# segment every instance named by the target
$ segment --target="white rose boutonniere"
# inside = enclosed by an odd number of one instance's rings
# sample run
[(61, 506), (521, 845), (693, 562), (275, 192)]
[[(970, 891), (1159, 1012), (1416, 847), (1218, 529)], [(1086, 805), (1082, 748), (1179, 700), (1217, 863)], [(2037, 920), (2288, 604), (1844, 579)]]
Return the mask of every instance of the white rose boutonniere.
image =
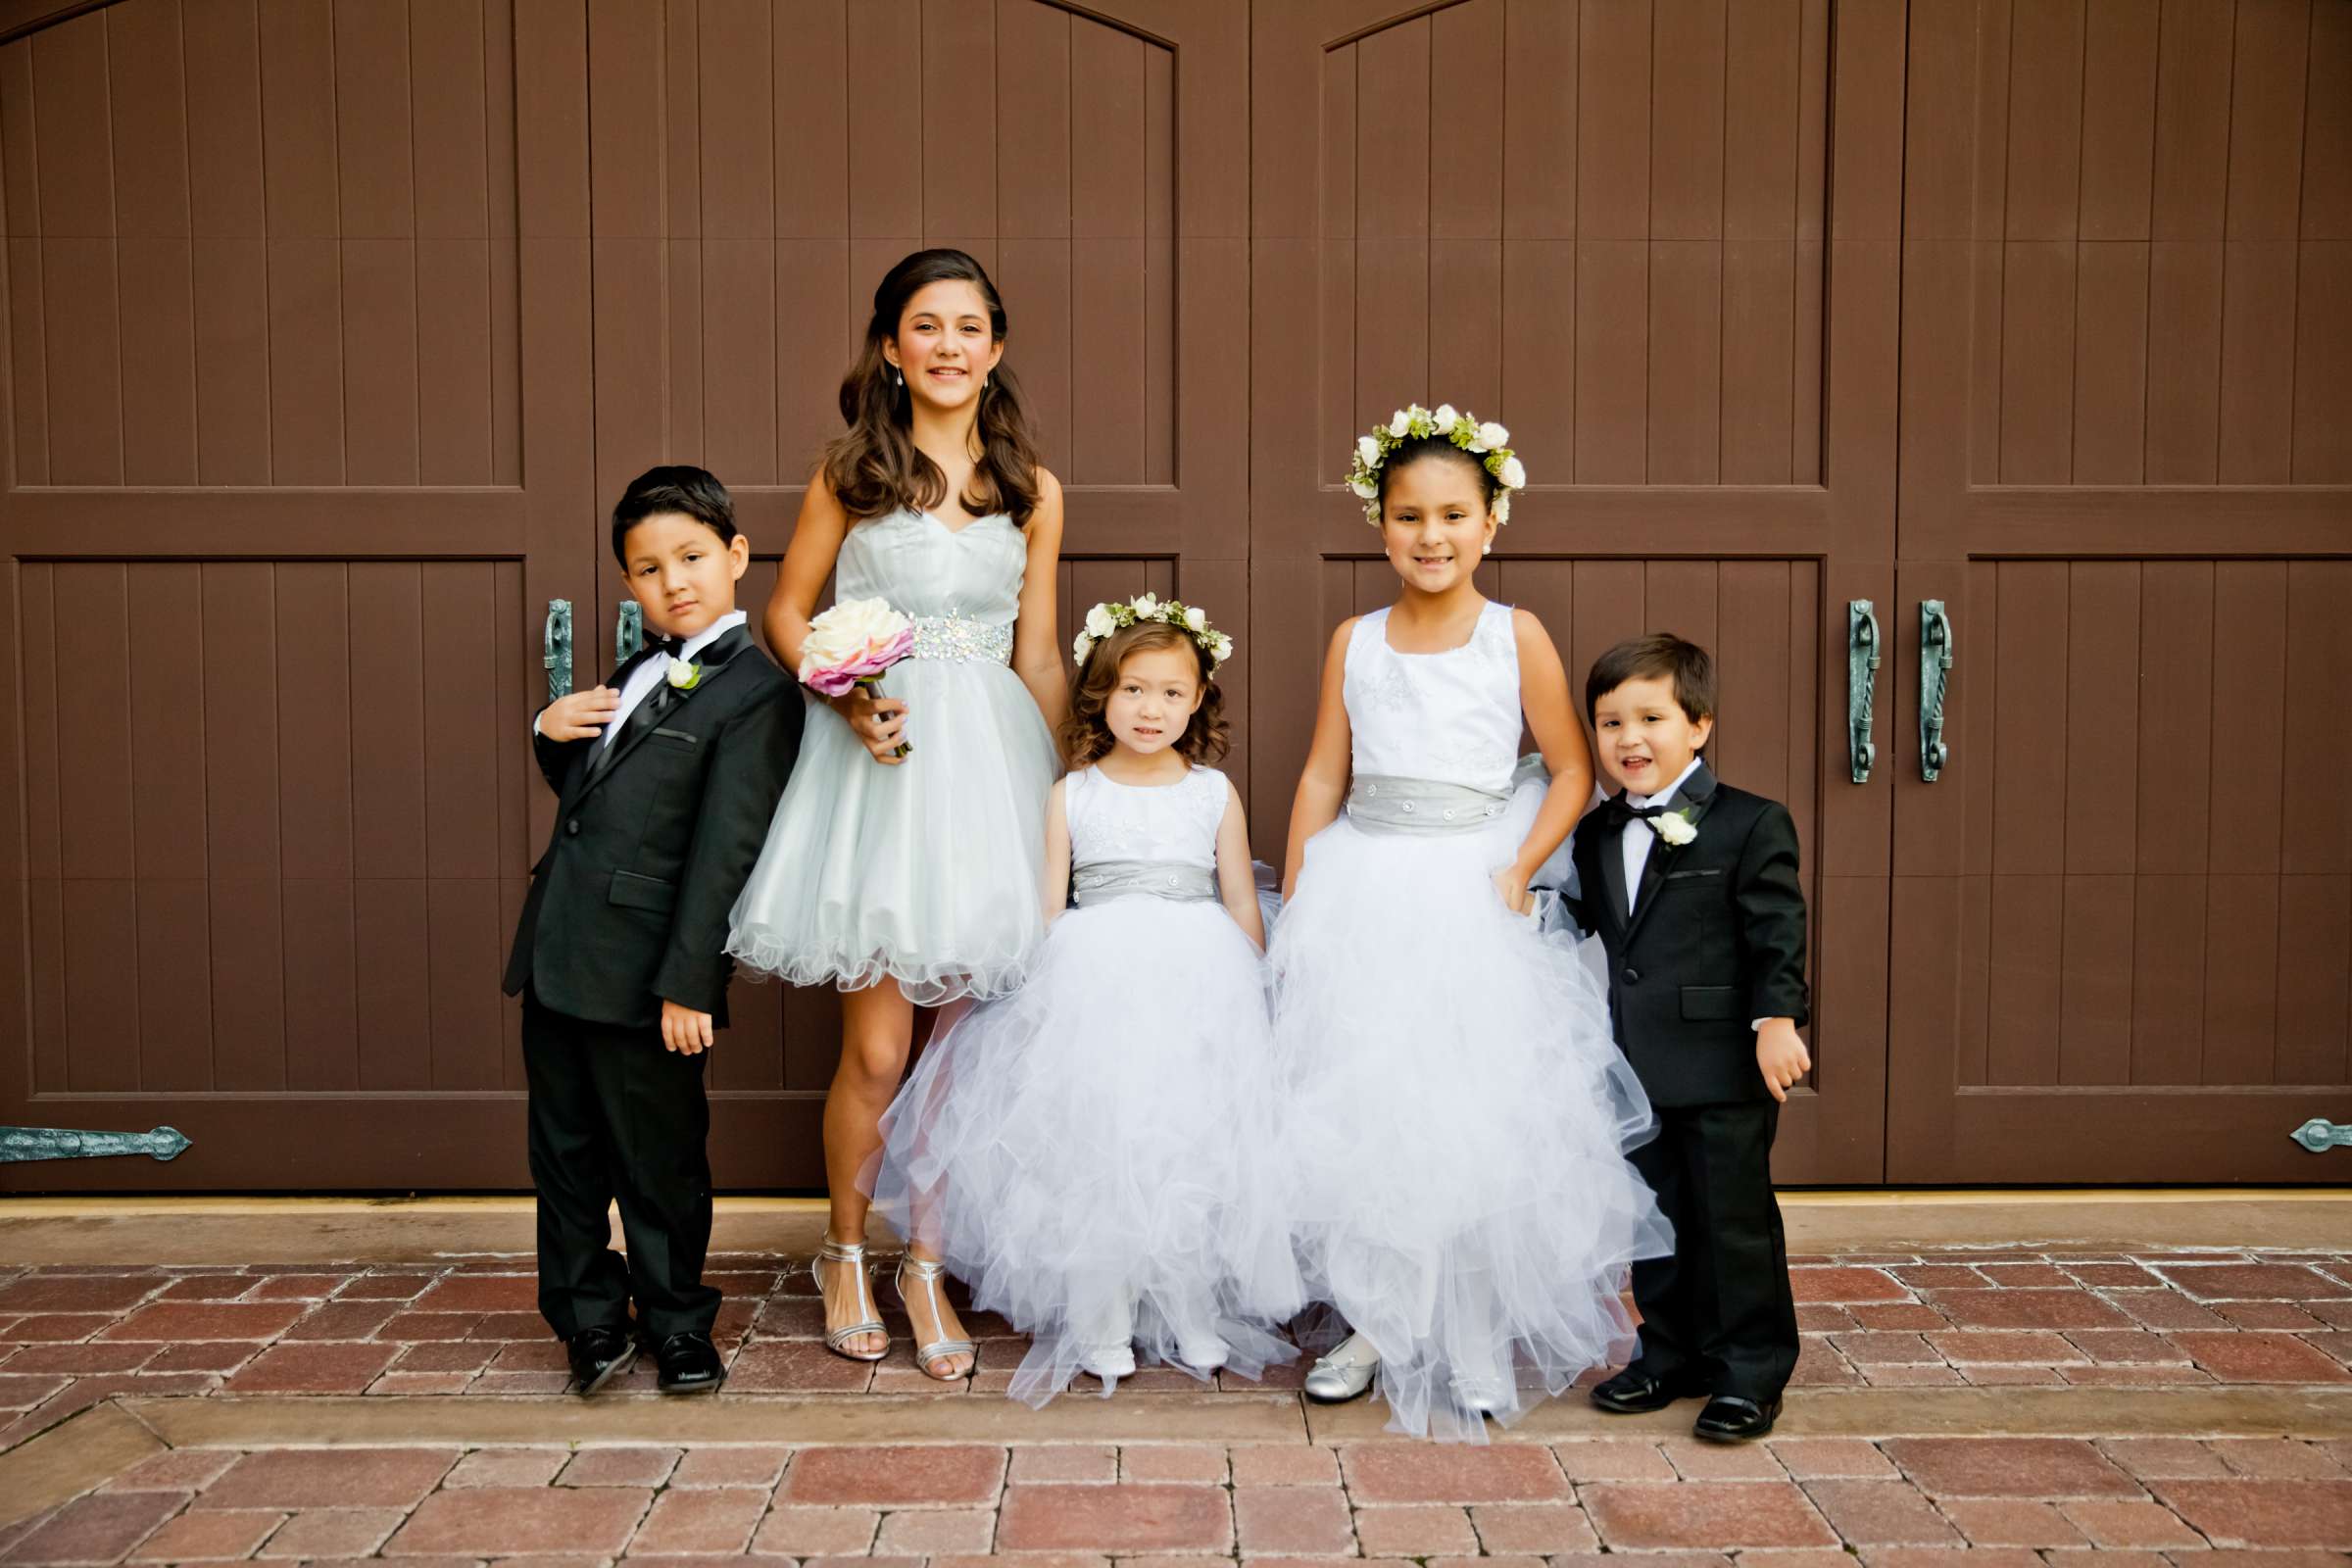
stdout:
[(1659, 838), (1670, 847), (1681, 847), (1693, 842), (1696, 836), (1696, 829), (1687, 812), (1677, 811), (1645, 819)]
[(698, 685), (703, 673), (703, 664), (672, 657), (667, 661), (666, 675), (667, 684), (672, 688), (681, 691), (691, 691)]

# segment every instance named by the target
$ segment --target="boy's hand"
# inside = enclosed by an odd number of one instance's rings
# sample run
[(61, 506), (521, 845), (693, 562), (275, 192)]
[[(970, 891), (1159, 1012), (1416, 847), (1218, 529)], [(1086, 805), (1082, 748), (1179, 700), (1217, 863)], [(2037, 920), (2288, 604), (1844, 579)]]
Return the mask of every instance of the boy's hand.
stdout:
[(550, 704), (538, 717), (539, 734), (552, 741), (565, 742), (596, 737), (618, 716), (621, 695), (615, 688), (600, 685), (583, 691), (576, 691)]
[(661, 1029), (665, 1049), (683, 1054), (697, 1054), (714, 1045), (714, 1032), (711, 1014), (687, 1007), (665, 998), (662, 1003)]
[(1788, 1100), (1787, 1090), (1798, 1082), (1812, 1066), (1810, 1056), (1790, 1017), (1765, 1019), (1757, 1032), (1756, 1054), (1761, 1073), (1775, 1100), (1784, 1102)]

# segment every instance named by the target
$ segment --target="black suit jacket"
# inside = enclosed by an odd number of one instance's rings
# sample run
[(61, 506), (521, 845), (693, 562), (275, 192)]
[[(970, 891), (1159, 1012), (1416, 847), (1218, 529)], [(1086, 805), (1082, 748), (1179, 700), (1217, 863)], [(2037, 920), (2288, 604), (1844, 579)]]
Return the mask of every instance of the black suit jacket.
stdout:
[[(1784, 1016), (1809, 1022), (1808, 994), (1803, 976), (1806, 921), (1794, 826), (1787, 809), (1776, 802), (1719, 783), (1702, 761), (1668, 805), (1690, 813), (1697, 837), (1680, 848), (1653, 843), (1628, 916), (1621, 833), (1604, 829), (1598, 810), (1577, 834), (1573, 854), (1581, 893), (1573, 910), (1583, 928), (1598, 933), (1607, 954), (1614, 1032), (1654, 1104), (1677, 1107), (1769, 1098), (1755, 1056), (1753, 1019)], [(1623, 831), (1652, 832), (1631, 823)]]
[[(561, 804), (553, 836), (534, 871), (504, 980), (510, 996), (529, 985), (543, 1005), (564, 1014), (621, 1027), (658, 1022), (663, 998), (710, 1014), (723, 1027), (731, 961), (723, 951), (731, 909), (758, 857), (799, 747), (804, 710), (793, 685), (738, 625), (700, 651), (701, 681), (689, 691), (659, 683), (629, 714), (601, 762), (598, 738), (562, 743), (534, 736), (536, 760)], [(618, 689), (632, 666), (624, 665), (609, 682)]]

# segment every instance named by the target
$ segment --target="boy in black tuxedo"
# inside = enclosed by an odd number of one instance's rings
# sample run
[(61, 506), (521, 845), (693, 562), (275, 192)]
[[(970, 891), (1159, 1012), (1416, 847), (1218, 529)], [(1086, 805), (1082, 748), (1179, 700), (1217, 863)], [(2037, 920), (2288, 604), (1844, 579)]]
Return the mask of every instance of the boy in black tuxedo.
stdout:
[(1657, 1111), (1659, 1135), (1630, 1154), (1676, 1229), (1675, 1254), (1633, 1264), (1633, 1288), (1642, 1319), (1639, 1352), (1629, 1367), (1592, 1390), (1594, 1404), (1620, 1414), (1655, 1410), (1685, 1396), (1711, 1396), (1693, 1429), (1698, 1438), (1739, 1442), (1770, 1432), (1800, 1348), (1782, 1226), (1768, 1167), (1779, 1105), (1812, 1063), (1796, 1030), (1809, 1020), (1803, 967), (1806, 922), (1793, 822), (1783, 805), (1717, 782), (1700, 756), (1711, 735), (1716, 702), (1713, 663), (1704, 649), (1668, 634), (1621, 642), (1592, 666), (1585, 694), (1601, 768), (1618, 789), (1574, 838), (1579, 924), (1599, 934), (1607, 954), (1614, 1031)]
[[(539, 1309), (567, 1347), (578, 1391), (592, 1394), (635, 1358), (628, 1307), (636, 1302), (638, 1339), (655, 1353), (664, 1394), (714, 1391), (725, 1372), (710, 1337), (721, 1294), (701, 1280), (712, 1221), (703, 1055), (726, 1022), (729, 910), (753, 867), (799, 747), (802, 713), (791, 683), (755, 645), (733, 598), (750, 557), (723, 485), (702, 468), (663, 466), (633, 480), (612, 513), (612, 545), (647, 627), (647, 645), (606, 684), (551, 702), (533, 720), (537, 761), (560, 802), (553, 838), (533, 870), (504, 986), (524, 998), (522, 1037), (529, 1092), (529, 1159), (536, 1189)], [(609, 1249), (608, 1205), (618, 1198), (627, 1262)]]

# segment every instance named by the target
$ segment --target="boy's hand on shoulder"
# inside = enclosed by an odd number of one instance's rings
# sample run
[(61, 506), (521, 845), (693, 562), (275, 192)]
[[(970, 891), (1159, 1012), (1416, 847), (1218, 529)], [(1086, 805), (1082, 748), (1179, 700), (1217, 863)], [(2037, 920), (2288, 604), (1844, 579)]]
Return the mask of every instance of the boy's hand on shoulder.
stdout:
[(539, 715), (538, 728), (543, 737), (560, 743), (596, 737), (618, 716), (621, 695), (615, 688), (600, 685), (583, 691), (576, 691), (550, 704)]
[(693, 1009), (664, 998), (662, 1009), (661, 1030), (665, 1049), (674, 1053), (690, 1055), (702, 1053), (714, 1045), (713, 1014)]
[(1811, 1058), (1791, 1019), (1785, 1017), (1765, 1019), (1757, 1031), (1756, 1053), (1760, 1071), (1775, 1100), (1786, 1103), (1788, 1089), (1797, 1083), (1811, 1067)]

